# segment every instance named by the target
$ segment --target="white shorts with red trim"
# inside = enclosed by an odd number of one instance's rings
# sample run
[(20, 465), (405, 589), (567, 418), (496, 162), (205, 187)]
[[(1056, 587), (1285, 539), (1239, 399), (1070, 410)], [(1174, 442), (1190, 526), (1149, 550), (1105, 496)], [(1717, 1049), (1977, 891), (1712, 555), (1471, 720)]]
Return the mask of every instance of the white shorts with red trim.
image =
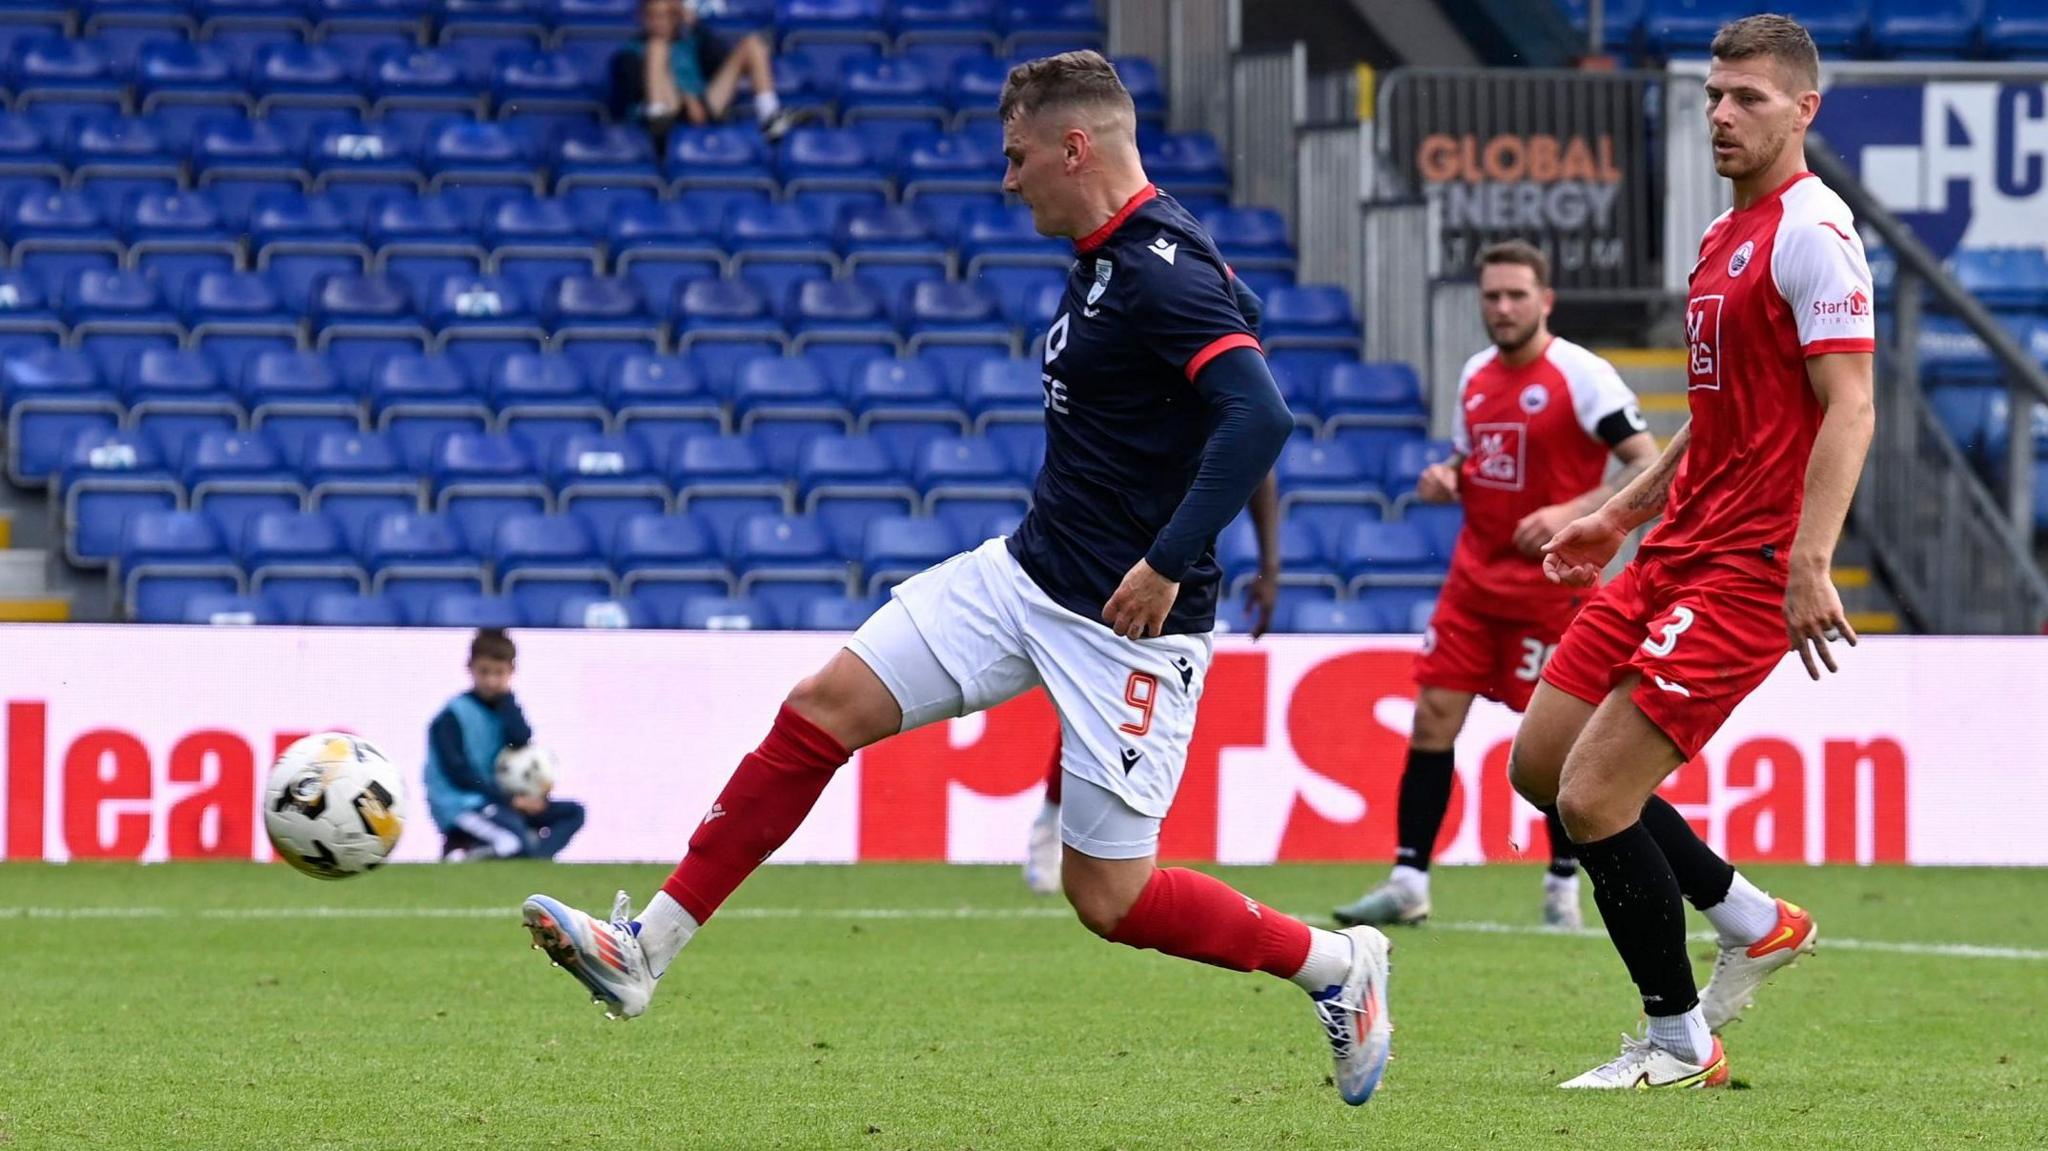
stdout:
[[(1005, 540), (997, 537), (897, 586), (893, 599), (852, 637), (848, 647), (876, 672), (904, 709), (906, 727), (985, 710), (1043, 683), (1061, 719), (1063, 771), (1116, 795), (1137, 814), (1161, 820), (1170, 806), (1181, 776), (1212, 651), (1211, 635), (1170, 635), (1141, 641), (1118, 637), (1103, 623), (1086, 619), (1053, 602), (1011, 556)], [(929, 684), (917, 670), (935, 659), (958, 690), (957, 699)]]

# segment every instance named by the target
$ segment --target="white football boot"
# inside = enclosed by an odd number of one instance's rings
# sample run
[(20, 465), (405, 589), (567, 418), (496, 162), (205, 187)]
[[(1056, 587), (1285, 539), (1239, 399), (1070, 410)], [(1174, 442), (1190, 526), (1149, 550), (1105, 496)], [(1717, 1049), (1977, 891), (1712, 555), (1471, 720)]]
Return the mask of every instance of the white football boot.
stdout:
[(1428, 919), (1432, 910), (1428, 893), (1391, 878), (1354, 902), (1333, 909), (1333, 917), (1339, 923), (1347, 926), (1366, 925), (1417, 925)]
[(1367, 1103), (1381, 1081), (1390, 1055), (1392, 1025), (1387, 1006), (1390, 942), (1378, 929), (1361, 925), (1341, 932), (1353, 942), (1353, 963), (1343, 983), (1329, 999), (1311, 998), (1315, 1013), (1330, 1042), (1335, 1066), (1334, 1080), (1344, 1101), (1354, 1106)]
[(1584, 922), (1580, 899), (1580, 890), (1577, 876), (1559, 877), (1546, 872), (1543, 881), (1542, 919), (1545, 926), (1572, 931), (1583, 930)]
[(1815, 950), (1818, 929), (1811, 915), (1800, 907), (1779, 898), (1777, 924), (1753, 945), (1723, 945), (1718, 948), (1711, 978), (1700, 994), (1701, 1005), (1709, 1030), (1717, 1035), (1751, 1005), (1754, 993), (1771, 975)]
[(1036, 894), (1047, 895), (1059, 893), (1061, 889), (1062, 845), (1059, 832), (1060, 805), (1048, 803), (1044, 805), (1030, 827), (1024, 874), (1027, 887)]
[(523, 923), (531, 934), (534, 948), (546, 952), (550, 959), (582, 983), (592, 993), (593, 1001), (605, 1007), (607, 1018), (624, 1019), (638, 1016), (646, 1010), (656, 983), (631, 924), (631, 902), (626, 892), (617, 893), (609, 923), (540, 893), (527, 897), (522, 908)]
[(1645, 1035), (1623, 1035), (1620, 1055), (1615, 1059), (1561, 1084), (1563, 1089), (1632, 1089), (1721, 1087), (1729, 1081), (1729, 1068), (1720, 1038), (1714, 1038), (1711, 1052), (1704, 1064), (1692, 1063), (1657, 1045)]

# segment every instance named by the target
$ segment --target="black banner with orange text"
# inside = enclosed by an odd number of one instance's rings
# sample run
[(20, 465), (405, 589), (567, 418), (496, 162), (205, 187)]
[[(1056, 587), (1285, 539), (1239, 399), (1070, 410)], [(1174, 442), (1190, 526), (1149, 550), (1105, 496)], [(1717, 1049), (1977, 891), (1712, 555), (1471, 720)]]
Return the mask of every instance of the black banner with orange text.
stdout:
[(1555, 287), (1570, 290), (1632, 291), (1659, 287), (1651, 118), (1654, 74), (1458, 69), (1402, 69), (1390, 74), (1379, 96), (1378, 151), (1407, 193), (1431, 199), (1441, 226), (1443, 271), (1454, 276), (1468, 270), (1482, 247), (1497, 240), (1524, 239), (1539, 245), (1553, 261)]

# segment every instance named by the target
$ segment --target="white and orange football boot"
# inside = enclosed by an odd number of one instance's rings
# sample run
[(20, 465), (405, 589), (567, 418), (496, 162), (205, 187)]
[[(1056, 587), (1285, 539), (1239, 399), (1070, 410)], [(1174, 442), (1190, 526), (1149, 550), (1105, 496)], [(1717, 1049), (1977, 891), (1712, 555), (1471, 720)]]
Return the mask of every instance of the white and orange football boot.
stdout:
[(1666, 1088), (1696, 1089), (1725, 1086), (1729, 1079), (1729, 1066), (1720, 1038), (1714, 1038), (1711, 1052), (1703, 1063), (1694, 1063), (1656, 1044), (1645, 1035), (1623, 1035), (1621, 1053), (1613, 1060), (1561, 1084), (1563, 1089), (1601, 1089), (1642, 1090)]
[(1815, 949), (1818, 929), (1810, 913), (1784, 899), (1777, 899), (1778, 920), (1775, 926), (1753, 945), (1720, 945), (1709, 981), (1700, 994), (1701, 1005), (1709, 1030), (1717, 1035), (1751, 1005), (1755, 991), (1780, 969), (1790, 966)]
[(610, 1019), (629, 1019), (645, 1012), (655, 984), (631, 922), (631, 904), (623, 890), (616, 897), (611, 920), (606, 922), (544, 894), (531, 895), (522, 906), (522, 919), (533, 940), (533, 946), (582, 983)]

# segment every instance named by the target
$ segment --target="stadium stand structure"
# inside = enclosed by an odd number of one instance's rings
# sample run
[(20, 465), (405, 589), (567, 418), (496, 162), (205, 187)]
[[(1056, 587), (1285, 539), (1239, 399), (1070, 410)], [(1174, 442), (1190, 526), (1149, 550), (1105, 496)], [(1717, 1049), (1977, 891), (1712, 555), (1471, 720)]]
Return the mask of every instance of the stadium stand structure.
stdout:
[[(610, 54), (634, 33), (631, 0), (504, 0), (480, 22), (467, 4), (420, 1), (24, 3), (0, 11), (0, 390), (9, 483), (53, 508), (51, 546), (73, 570), (106, 570), (112, 610), (144, 621), (793, 628), (856, 625), (896, 579), (1016, 523), (1044, 450), (1035, 340), (1053, 318), (1071, 249), (1034, 234), (1027, 211), (1004, 202), (994, 97), (1012, 60), (1103, 41), (1091, 4), (1064, 0), (947, 3), (725, 0), (714, 19), (731, 29), (773, 29), (780, 95), (815, 118), (774, 145), (739, 123), (676, 130), (658, 155), (638, 127), (607, 120), (602, 87)], [(1198, 214), (1266, 307), (1268, 355), (1300, 423), (1280, 476), (1291, 527), (1280, 627), (1358, 620), (1413, 630), (1446, 566), (1456, 513), (1415, 507), (1414, 475), (1446, 446), (1426, 440), (1423, 390), (1409, 365), (1361, 363), (1359, 321), (1342, 289), (1295, 282), (1295, 250), (1278, 213), (1228, 204), (1229, 173), (1212, 138), (1164, 132), (1165, 96), (1151, 62), (1124, 58), (1149, 173)], [(1242, 520), (1221, 543), (1235, 590), (1250, 577)]]

